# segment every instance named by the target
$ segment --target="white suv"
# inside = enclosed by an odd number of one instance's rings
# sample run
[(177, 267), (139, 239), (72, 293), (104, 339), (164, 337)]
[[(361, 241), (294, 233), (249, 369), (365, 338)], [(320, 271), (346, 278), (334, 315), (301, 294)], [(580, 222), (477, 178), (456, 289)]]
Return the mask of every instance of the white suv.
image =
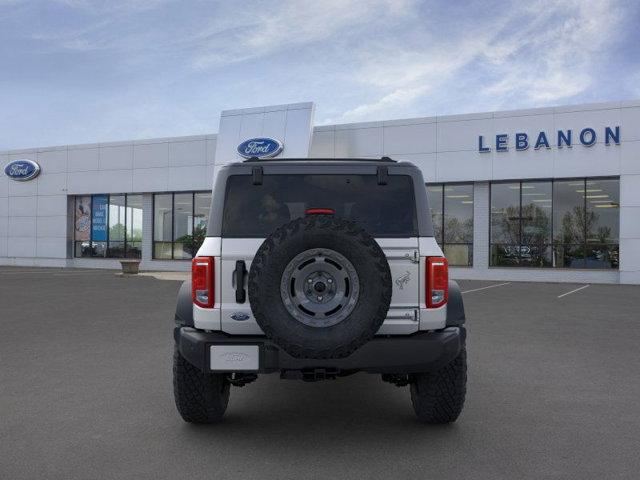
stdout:
[(466, 388), (465, 315), (458, 285), (448, 279), (448, 264), (435, 240), (422, 173), (415, 165), (386, 158), (378, 159), (327, 159), (248, 160), (221, 168), (215, 181), (207, 237), (193, 260), (192, 281), (181, 286), (175, 320), (174, 389), (177, 408), (186, 422), (211, 423), (221, 419), (226, 409), (231, 385), (244, 386), (262, 373), (280, 373), (281, 377), (311, 381), (346, 376), (359, 371), (382, 374), (382, 379), (400, 386), (411, 385), (411, 400), (418, 418), (429, 423), (454, 422), (462, 410)]

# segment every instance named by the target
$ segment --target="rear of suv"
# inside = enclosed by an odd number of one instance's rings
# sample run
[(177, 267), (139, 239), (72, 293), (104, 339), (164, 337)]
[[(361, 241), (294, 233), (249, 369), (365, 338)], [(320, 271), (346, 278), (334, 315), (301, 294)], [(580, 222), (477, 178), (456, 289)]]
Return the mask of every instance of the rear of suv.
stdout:
[(462, 410), (466, 388), (466, 345), (465, 315), (458, 285), (448, 279), (448, 264), (434, 238), (424, 181), (420, 170), (411, 163), (380, 159), (296, 160), (250, 160), (222, 167), (216, 178), (206, 239), (193, 260), (191, 282), (182, 284), (175, 317), (174, 392), (177, 407), (185, 422), (210, 423), (221, 420), (227, 406), (231, 386), (244, 386), (266, 373), (279, 373), (281, 378), (311, 381), (341, 377), (360, 372), (380, 374), (383, 380), (401, 386), (410, 386), (412, 404), (419, 419), (428, 423), (454, 422)]

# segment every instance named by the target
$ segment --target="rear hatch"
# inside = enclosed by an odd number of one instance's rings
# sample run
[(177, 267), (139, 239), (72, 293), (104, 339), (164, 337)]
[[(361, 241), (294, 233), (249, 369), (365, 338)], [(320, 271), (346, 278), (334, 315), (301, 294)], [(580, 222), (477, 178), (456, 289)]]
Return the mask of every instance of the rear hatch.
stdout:
[(374, 237), (385, 253), (391, 269), (393, 291), (391, 305), (387, 318), (379, 332), (386, 334), (407, 334), (418, 330), (419, 302), (420, 294), (418, 235), (413, 180), (410, 175), (388, 175), (382, 183), (376, 174), (283, 174), (264, 175), (257, 179), (252, 175), (231, 175), (227, 178), (222, 231), (220, 266), (218, 276), (220, 286), (221, 330), (235, 334), (261, 334), (260, 330), (251, 313), (246, 283), (252, 260), (257, 250), (266, 237), (278, 227), (296, 218), (304, 216), (309, 208), (331, 209), (336, 216), (357, 222)]

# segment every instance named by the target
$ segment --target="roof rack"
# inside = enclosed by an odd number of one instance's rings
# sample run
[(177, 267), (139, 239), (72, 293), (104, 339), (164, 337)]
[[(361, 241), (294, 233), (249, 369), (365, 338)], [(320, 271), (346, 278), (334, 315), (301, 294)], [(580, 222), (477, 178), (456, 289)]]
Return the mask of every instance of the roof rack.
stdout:
[(397, 161), (390, 158), (391, 157), (384, 156), (380, 158), (273, 158), (263, 159), (256, 157), (251, 157), (243, 161), (243, 163), (276, 161), (280, 162), (295, 161), (317, 161), (321, 162), (332, 161), (344, 161), (367, 162), (380, 162), (397, 163)]

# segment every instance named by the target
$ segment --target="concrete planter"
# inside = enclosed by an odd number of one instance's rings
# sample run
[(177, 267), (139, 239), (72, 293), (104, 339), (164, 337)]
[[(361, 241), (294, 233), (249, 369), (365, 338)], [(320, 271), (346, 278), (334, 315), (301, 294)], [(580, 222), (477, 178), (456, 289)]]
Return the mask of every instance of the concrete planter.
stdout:
[(136, 259), (125, 259), (120, 261), (122, 268), (122, 274), (139, 274), (139, 266), (141, 261)]

